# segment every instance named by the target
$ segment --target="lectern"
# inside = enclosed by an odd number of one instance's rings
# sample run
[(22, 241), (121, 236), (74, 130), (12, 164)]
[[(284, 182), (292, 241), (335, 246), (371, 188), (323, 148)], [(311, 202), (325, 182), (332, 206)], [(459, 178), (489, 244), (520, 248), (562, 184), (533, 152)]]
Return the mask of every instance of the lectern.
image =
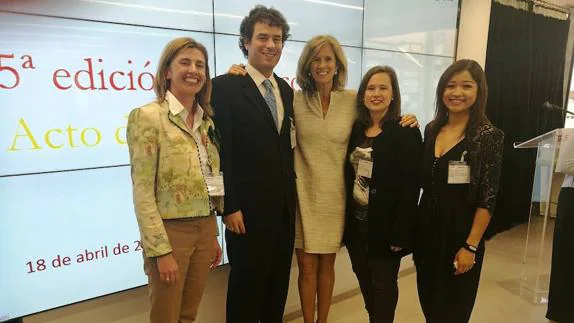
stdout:
[(538, 304), (547, 302), (552, 246), (551, 240), (553, 233), (549, 227), (549, 218), (551, 205), (552, 183), (556, 161), (562, 141), (569, 136), (574, 136), (574, 129), (557, 129), (513, 146), (518, 149), (537, 148), (536, 164), (527, 233), (523, 258), (523, 271), (520, 286), (521, 295), (529, 297), (533, 302)]

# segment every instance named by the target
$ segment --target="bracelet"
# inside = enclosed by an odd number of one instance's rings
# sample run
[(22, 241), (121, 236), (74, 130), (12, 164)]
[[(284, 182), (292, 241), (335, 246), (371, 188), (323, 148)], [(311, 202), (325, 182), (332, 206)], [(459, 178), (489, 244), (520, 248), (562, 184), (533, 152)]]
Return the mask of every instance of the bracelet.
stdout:
[(463, 246), (463, 248), (470, 252), (474, 254), (476, 254), (477, 250), (477, 247), (469, 244), (465, 242)]

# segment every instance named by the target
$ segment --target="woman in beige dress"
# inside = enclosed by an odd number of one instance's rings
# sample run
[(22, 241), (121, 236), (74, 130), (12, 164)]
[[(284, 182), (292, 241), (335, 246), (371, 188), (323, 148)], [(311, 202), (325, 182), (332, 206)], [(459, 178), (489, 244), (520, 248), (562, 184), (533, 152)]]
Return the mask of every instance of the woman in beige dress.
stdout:
[(339, 43), (333, 36), (322, 35), (311, 38), (307, 43), (298, 61), (297, 82), (301, 89), (294, 94), (294, 111), (297, 139), (297, 145), (294, 152), (298, 203), (296, 217), (296, 227), (295, 248), (299, 270), (298, 287), (305, 322), (314, 322), (316, 300), (318, 309), (318, 322), (326, 322), (331, 301), (335, 277), (334, 266), (336, 254), (340, 248), (344, 229), (345, 199), (345, 189), (343, 172), (346, 151), (352, 127), (356, 119), (355, 101), (356, 91), (345, 89), (347, 77), (347, 60)]
[[(298, 285), (303, 314), (305, 322), (314, 322), (315, 303), (317, 299), (317, 323), (326, 322), (332, 297), (335, 276), (334, 267), (336, 255), (342, 244), (345, 216), (345, 192), (344, 167), (347, 148), (352, 128), (357, 117), (355, 108), (356, 90), (345, 89), (347, 77), (347, 60), (340, 44), (334, 37), (327, 35), (318, 35), (308, 41), (298, 61), (297, 82), (302, 91), (295, 91), (294, 104), (294, 114), (296, 127), (297, 145), (294, 152), (298, 203), (296, 218), (296, 228), (295, 247), (299, 270)], [(415, 116), (407, 116), (403, 121), (404, 125), (410, 124), (417, 125)]]
[[(357, 116), (355, 107), (356, 91), (345, 89), (347, 78), (347, 59), (339, 42), (331, 35), (319, 35), (312, 38), (307, 42), (299, 59), (297, 70), (297, 83), (301, 89), (295, 92), (293, 107), (296, 130), (297, 144), (294, 152), (298, 203), (296, 217), (296, 226), (295, 249), (299, 270), (298, 283), (300, 299), (305, 323), (315, 322), (315, 312), (317, 303), (317, 323), (327, 322), (333, 290), (335, 277), (334, 265), (337, 253), (341, 247), (344, 228), (346, 194), (345, 190), (344, 169), (347, 148), (352, 128)], [(403, 124), (417, 126), (416, 118), (411, 115), (404, 117)], [(240, 65), (234, 65), (228, 72), (242, 75), (245, 71)]]

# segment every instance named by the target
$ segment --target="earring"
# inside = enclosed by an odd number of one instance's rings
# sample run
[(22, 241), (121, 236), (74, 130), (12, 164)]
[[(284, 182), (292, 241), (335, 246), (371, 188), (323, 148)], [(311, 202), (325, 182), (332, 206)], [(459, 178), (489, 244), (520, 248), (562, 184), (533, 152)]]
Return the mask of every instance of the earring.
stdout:
[(311, 73), (309, 72), (306, 74), (309, 76), (311, 76)]
[(336, 70), (334, 74), (334, 75), (338, 75), (338, 70)]

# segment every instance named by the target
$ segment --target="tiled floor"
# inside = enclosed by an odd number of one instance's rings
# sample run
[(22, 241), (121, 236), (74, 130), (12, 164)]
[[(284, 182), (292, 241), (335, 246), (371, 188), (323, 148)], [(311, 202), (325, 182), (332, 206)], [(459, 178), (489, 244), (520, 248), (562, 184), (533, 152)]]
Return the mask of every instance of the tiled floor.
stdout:
[[(553, 221), (551, 219), (548, 223), (545, 250), (541, 266), (537, 267), (533, 259), (529, 257), (531, 264), (527, 267), (522, 264), (524, 248), (526, 239), (527, 226), (523, 225), (498, 235), (488, 242), (485, 262), (483, 268), (477, 300), (470, 323), (546, 323), (545, 315), (546, 309), (546, 304), (537, 305), (532, 301), (533, 297), (531, 293), (520, 288), (521, 277), (526, 267), (529, 275), (537, 268), (547, 281), (548, 275)], [(407, 270), (399, 280), (400, 297), (397, 309), (395, 322), (402, 323), (425, 323), (424, 318), (421, 311), (416, 290), (416, 274), (411, 270)], [(368, 317), (363, 307), (363, 302), (360, 293), (337, 302), (332, 306), (329, 318), (329, 323), (357, 323), (368, 322)], [(530, 239), (530, 246), (540, 246), (540, 237), (541, 223), (535, 223), (536, 230), (531, 231), (534, 238)], [(303, 323), (302, 318), (296, 318), (288, 323)], [(539, 249), (531, 247), (532, 254), (538, 255)]]

